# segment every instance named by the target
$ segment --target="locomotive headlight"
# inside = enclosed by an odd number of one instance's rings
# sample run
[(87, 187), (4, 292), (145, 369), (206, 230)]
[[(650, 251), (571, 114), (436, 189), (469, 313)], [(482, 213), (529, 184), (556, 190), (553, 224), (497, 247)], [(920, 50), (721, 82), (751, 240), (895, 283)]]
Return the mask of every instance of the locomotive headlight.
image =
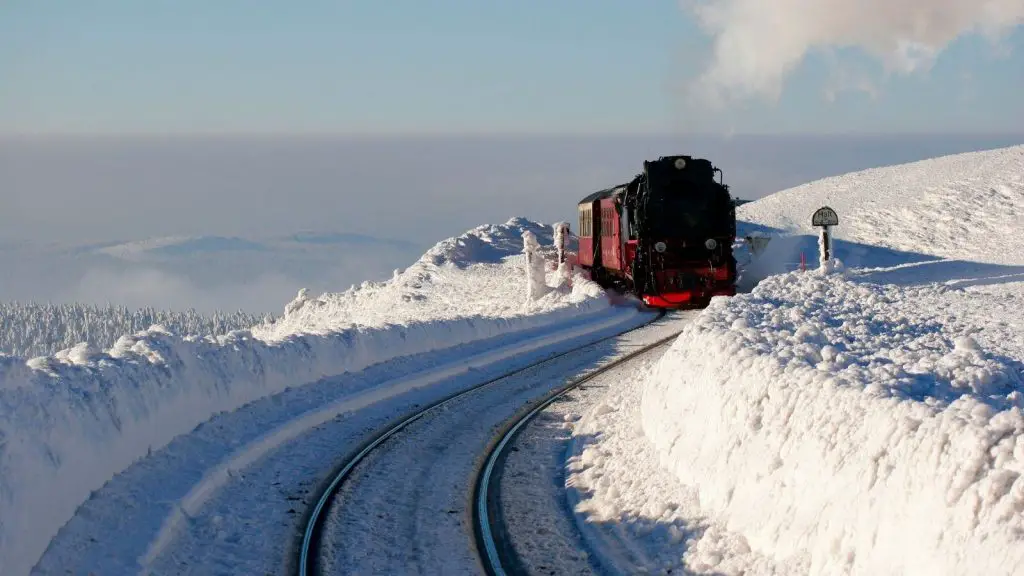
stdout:
[(664, 253), (666, 251), (667, 247), (665, 243), (658, 241), (654, 246), (656, 251), (660, 253)]
[(705, 243), (706, 248), (709, 250), (713, 250), (717, 247), (718, 243), (715, 239), (707, 239)]
[(680, 169), (684, 169), (686, 165), (686, 162), (684, 158), (679, 158), (675, 160), (674, 164), (675, 168)]

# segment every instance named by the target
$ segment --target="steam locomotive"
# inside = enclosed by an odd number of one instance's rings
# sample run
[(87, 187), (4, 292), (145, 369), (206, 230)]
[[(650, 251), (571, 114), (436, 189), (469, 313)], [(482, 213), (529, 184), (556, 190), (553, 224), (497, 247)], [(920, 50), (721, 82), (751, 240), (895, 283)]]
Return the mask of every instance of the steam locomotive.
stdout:
[(602, 286), (637, 295), (648, 306), (662, 308), (704, 308), (715, 295), (735, 295), (736, 261), (732, 253), (732, 244), (736, 234), (735, 203), (722, 179), (722, 172), (708, 160), (689, 156), (663, 156), (656, 160), (644, 162), (643, 171), (630, 181), (586, 196), (578, 204), (579, 223), (577, 264), (590, 273), (592, 279)]

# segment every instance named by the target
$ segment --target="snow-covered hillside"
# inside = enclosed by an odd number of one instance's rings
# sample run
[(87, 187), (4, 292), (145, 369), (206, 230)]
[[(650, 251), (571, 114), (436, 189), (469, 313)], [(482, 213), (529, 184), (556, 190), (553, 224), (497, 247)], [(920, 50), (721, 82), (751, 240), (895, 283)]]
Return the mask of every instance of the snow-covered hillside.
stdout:
[(510, 267), (525, 267), (522, 232), (529, 231), (535, 234), (548, 258), (554, 263), (553, 229), (522, 218), (513, 218), (504, 224), (479, 226), (459, 236), (439, 242), (405, 270), (395, 270), (392, 278), (383, 282), (366, 282), (339, 293), (327, 293), (315, 298), (303, 293), (288, 305), (286, 314), (268, 326), (257, 327), (254, 331), (260, 338), (271, 339), (298, 333), (324, 333), (355, 326), (381, 327), (415, 318), (419, 321), (439, 321), (468, 316), (484, 318), (506, 318), (528, 313), (537, 313), (598, 298), (604, 292), (592, 282), (577, 283), (572, 290), (552, 291), (537, 301), (525, 301), (525, 285), (517, 283), (523, 278), (510, 275)]
[(826, 204), (836, 210), (840, 217), (840, 225), (834, 229), (836, 237), (846, 241), (911, 253), (984, 262), (1019, 263), (1024, 259), (1024, 202), (1020, 199), (1024, 185), (1024, 145), (1009, 148), (941, 157), (904, 165), (885, 167), (828, 178), (783, 191), (738, 208), (737, 219), (790, 234), (818, 234), (811, 224), (811, 214)]
[[(681, 565), (694, 573), (739, 574), (1020, 574), (1024, 565), (1024, 248), (1024, 146), (861, 172), (811, 183), (741, 207), (744, 228), (770, 231), (775, 269), (751, 293), (714, 301), (682, 334), (645, 379), (625, 384), (626, 392), (603, 407), (608, 434), (580, 441), (592, 447), (590, 465), (571, 469), (577, 488), (592, 493), (585, 509), (603, 511), (600, 520), (638, 517), (647, 528), (634, 534), (666, 568)], [(791, 271), (802, 250), (813, 268), (819, 259), (809, 217), (821, 205), (831, 205), (840, 215), (836, 253), (841, 260), (831, 271)], [(647, 471), (621, 470), (618, 461), (645, 462)], [(654, 452), (650, 458), (637, 458), (639, 441)], [(632, 425), (615, 424), (617, 418), (631, 418)]]
[(837, 241), (836, 254), (848, 267), (883, 266), (937, 259), (950, 259), (978, 263), (1017, 264), (1024, 260), (1024, 204), (1020, 198), (1024, 183), (1024, 145), (1001, 149), (948, 156), (903, 165), (878, 168), (824, 179), (786, 190), (742, 206), (736, 211), (741, 235), (756, 230), (773, 236), (766, 254), (755, 263), (752, 273), (758, 278), (797, 268), (802, 252), (809, 263), (817, 262), (817, 230), (811, 226), (811, 214), (826, 204), (837, 211), (841, 224), (832, 231)]
[(549, 246), (552, 230), (533, 222), (515, 218), (504, 225), (481, 227), (439, 244), (414, 265), (388, 282), (364, 285), (345, 293), (295, 299), (276, 322), (218, 336), (181, 336), (160, 326), (122, 337), (105, 351), (85, 343), (49, 356), (30, 359), (0, 355), (0, 561), (4, 574), (26, 574), (58, 529), (93, 490), (142, 457), (222, 411), (232, 411), (252, 401), (332, 375), (355, 371), (400, 357), (440, 350), (485, 339), (496, 346), (518, 336), (615, 315), (601, 288), (577, 275), (569, 286), (552, 270), (547, 294), (533, 302), (526, 299), (526, 276), (522, 264), (523, 232), (533, 231)]

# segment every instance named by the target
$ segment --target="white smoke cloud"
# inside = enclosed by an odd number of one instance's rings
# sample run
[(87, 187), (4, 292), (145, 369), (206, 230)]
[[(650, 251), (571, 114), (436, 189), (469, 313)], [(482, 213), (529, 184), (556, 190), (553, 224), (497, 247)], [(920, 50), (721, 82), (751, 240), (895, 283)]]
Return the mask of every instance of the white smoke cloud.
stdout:
[(713, 100), (738, 100), (756, 97), (778, 98), (786, 76), (815, 50), (859, 49), (880, 61), (888, 73), (908, 73), (928, 70), (938, 55), (953, 41), (962, 35), (982, 34), (994, 41), (1007, 31), (1024, 22), (1024, 0), (682, 0), (683, 7), (695, 14), (700, 26), (714, 38), (713, 58), (698, 83), (699, 92)]

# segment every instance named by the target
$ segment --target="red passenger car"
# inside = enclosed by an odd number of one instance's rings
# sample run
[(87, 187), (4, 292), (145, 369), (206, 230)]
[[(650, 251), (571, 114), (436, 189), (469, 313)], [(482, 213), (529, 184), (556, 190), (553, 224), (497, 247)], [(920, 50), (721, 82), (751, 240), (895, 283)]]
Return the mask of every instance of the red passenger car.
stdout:
[(671, 156), (644, 162), (644, 171), (627, 183), (593, 193), (579, 201), (578, 264), (591, 273), (592, 279), (604, 286), (635, 294), (650, 306), (667, 308), (704, 307), (714, 295), (735, 295), (736, 261), (731, 252), (736, 230), (735, 204), (726, 185), (714, 177), (722, 172), (707, 160), (683, 156)]

